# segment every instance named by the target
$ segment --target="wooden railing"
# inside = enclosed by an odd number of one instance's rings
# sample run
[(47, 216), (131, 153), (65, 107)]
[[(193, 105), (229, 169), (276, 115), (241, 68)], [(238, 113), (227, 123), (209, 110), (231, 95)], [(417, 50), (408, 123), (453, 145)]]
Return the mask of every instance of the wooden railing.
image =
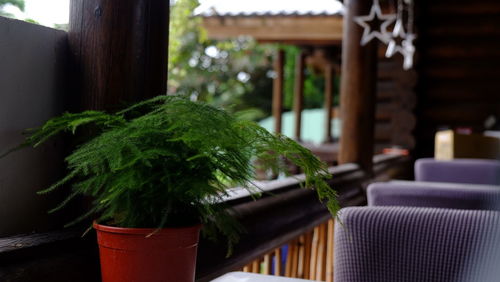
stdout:
[(288, 277), (330, 282), (333, 282), (333, 256), (334, 248), (333, 244), (334, 230), (334, 220), (331, 219), (326, 222), (303, 234), (271, 252), (253, 261), (240, 270), (246, 272)]
[[(226, 259), (224, 242), (215, 243), (202, 240), (200, 244), (197, 267), (197, 281), (208, 281), (225, 273), (240, 270), (263, 273), (279, 273), (283, 276), (325, 280), (332, 276), (333, 233), (332, 228), (327, 226), (332, 217), (323, 205), (319, 203), (314, 191), (300, 188), (301, 176), (294, 178), (289, 178), (272, 181), (261, 186), (266, 192), (262, 198), (255, 200), (244, 192), (234, 190), (232, 198), (228, 199), (228, 203), (233, 207), (235, 214), (246, 230), (231, 256)], [(380, 155), (374, 157), (373, 173), (364, 172), (357, 164), (347, 164), (334, 167), (329, 169), (333, 176), (329, 184), (337, 190), (341, 206), (366, 205), (365, 187), (371, 182), (389, 180), (395, 178), (406, 179), (411, 176), (409, 158), (401, 156)], [(289, 250), (286, 255), (276, 250), (287, 244)], [(287, 259), (284, 263), (272, 265), (273, 260), (278, 262), (280, 257)]]
[[(200, 241), (197, 266), (197, 281), (208, 281), (230, 271), (242, 270), (265, 273), (279, 273), (285, 276), (331, 281), (332, 274), (333, 234), (331, 217), (327, 210), (318, 201), (314, 191), (300, 188), (301, 177), (289, 178), (272, 181), (262, 186), (267, 193), (262, 198), (255, 200), (249, 195), (241, 191), (234, 190), (226, 201), (233, 207), (234, 213), (246, 230), (231, 257), (226, 257), (227, 245), (224, 241), (214, 243), (204, 240)], [(98, 254), (94, 235), (80, 238), (81, 230), (66, 230), (40, 234), (32, 234), (0, 239), (0, 281), (44, 281), (59, 282), (68, 281), (79, 282), (100, 281)], [(366, 173), (353, 163), (329, 168), (333, 176), (329, 184), (339, 193), (339, 199), (342, 206), (363, 205), (366, 201), (364, 189), (368, 183), (378, 180), (388, 180), (396, 177), (407, 178), (410, 165), (409, 158), (396, 156), (375, 156), (374, 161), (373, 174)], [(288, 246), (287, 254), (278, 250), (284, 245)], [(272, 264), (273, 260), (279, 262), (281, 257), (285, 262)]]

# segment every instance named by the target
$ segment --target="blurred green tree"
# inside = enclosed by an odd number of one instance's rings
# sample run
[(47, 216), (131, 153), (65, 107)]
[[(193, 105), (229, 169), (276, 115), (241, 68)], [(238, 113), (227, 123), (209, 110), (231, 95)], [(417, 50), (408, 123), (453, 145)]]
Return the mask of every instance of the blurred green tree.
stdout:
[[(285, 71), (285, 110), (291, 109), (293, 97), (295, 58), (299, 51), (297, 47), (284, 45), (280, 46), (273, 44), (257, 44), (253, 39), (246, 37), (239, 37), (221, 41), (209, 40), (202, 26), (202, 18), (193, 16), (193, 12), (199, 4), (198, 0), (176, 0), (171, 9), (169, 53), (169, 68), (168, 94), (179, 94), (190, 97), (194, 100), (201, 100), (226, 109), (233, 112), (243, 112), (244, 117), (255, 120), (270, 115), (272, 106), (272, 79), (274, 75), (272, 60), (277, 48), (283, 48), (286, 54)], [(304, 86), (306, 108), (321, 108), (323, 103), (324, 77), (306, 69), (306, 78)]]
[(19, 8), (22, 11), (24, 11), (25, 5), (24, 0), (0, 0), (0, 16), (9, 17), (13, 17), (13, 15), (9, 13), (4, 11), (5, 6), (9, 4)]
[(168, 92), (188, 96), (195, 100), (202, 100), (234, 112), (245, 110), (245, 118), (257, 119), (271, 112), (272, 86), (272, 58), (275, 47), (271, 45), (259, 45), (250, 38), (242, 37), (221, 41), (216, 41), (208, 39), (202, 27), (200, 17), (193, 17), (193, 11), (199, 4), (197, 0), (177, 0), (172, 8), (170, 28), (169, 63), (169, 79)]

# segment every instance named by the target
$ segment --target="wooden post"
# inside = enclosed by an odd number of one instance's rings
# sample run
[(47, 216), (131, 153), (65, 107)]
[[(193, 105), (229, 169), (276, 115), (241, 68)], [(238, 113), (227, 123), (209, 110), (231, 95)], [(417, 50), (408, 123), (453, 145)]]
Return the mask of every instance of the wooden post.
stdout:
[(295, 122), (294, 126), (295, 130), (294, 136), (297, 141), (301, 141), (301, 127), (302, 117), (304, 89), (304, 75), (305, 57), (305, 53), (302, 49), (301, 52), (297, 55), (296, 60), (295, 72), (294, 103), (293, 105), (295, 118)]
[(309, 232), (307, 232), (305, 236), (305, 247), (304, 245), (305, 250), (304, 269), (304, 279), (309, 279), (310, 273), (310, 263), (312, 258), (311, 257), (311, 250), (312, 246), (313, 232), (311, 231)]
[(271, 274), (271, 254), (266, 254), (264, 257), (264, 265), (263, 274), (267, 275)]
[(297, 270), (297, 278), (304, 278), (305, 252), (305, 235), (301, 235), (299, 238), (298, 245), (299, 251), (298, 249)]
[(114, 110), (136, 101), (166, 93), (168, 49), (169, 1), (151, 0), (71, 0), (69, 31), (69, 43), (74, 67), (73, 92), (77, 92), (79, 97), (73, 97), (74, 101), (79, 109)]
[(346, 13), (344, 16), (344, 27), (342, 65), (341, 90), (341, 100), (340, 105), (341, 109), (342, 127), (340, 142), (339, 164), (348, 163), (352, 162), (357, 163), (366, 170), (370, 171), (372, 167), (372, 161), (374, 150), (374, 120), (376, 85), (377, 43), (373, 40), (365, 46), (360, 45), (363, 28), (358, 25), (353, 21), (353, 17), (360, 15), (366, 15), (370, 12), (371, 1), (359, 0), (350, 0), (344, 2)]
[(300, 244), (299, 243), (299, 239), (295, 239), (293, 242), (294, 247), (293, 248), (292, 256), (291, 261), (291, 272), (290, 277), (295, 278), (297, 278), (298, 270), (298, 260)]
[(319, 242), (320, 230), (319, 226), (315, 227), (313, 233), (313, 237), (311, 247), (311, 257), (309, 271), (310, 269), (309, 279), (312, 280), (316, 280), (316, 273), (318, 258), (318, 248)]
[(252, 262), (252, 272), (255, 273), (260, 273), (260, 261), (261, 260), (257, 259)]
[(319, 227), (319, 235), (318, 250), (317, 254), (316, 271), (315, 279), (318, 281), (324, 281), (325, 270), (326, 262), (325, 263), (326, 255), (326, 228), (325, 224), (321, 224)]
[(277, 52), (274, 64), (274, 68), (276, 76), (273, 83), (273, 93), (272, 108), (274, 120), (274, 131), (277, 133), (282, 133), (282, 121), (283, 99), (284, 73), (284, 51), (281, 49)]
[(335, 224), (333, 219), (328, 220), (327, 231), (327, 247), (326, 268), (326, 279), (325, 277), (326, 282), (334, 282), (333, 277), (334, 251), (334, 224)]
[(325, 119), (325, 132), (324, 143), (329, 143), (333, 142), (332, 134), (331, 130), (332, 118), (332, 107), (334, 87), (333, 81), (334, 75), (334, 69), (332, 64), (327, 64), (325, 67), (325, 91), (324, 95), (325, 95), (324, 99)]
[(285, 277), (291, 277), (292, 270), (293, 256), (295, 245), (295, 240), (293, 240), (288, 243), (288, 247), (286, 259), (285, 268)]
[(282, 269), (281, 248), (277, 248), (276, 250), (275, 248), (275, 254), (274, 259), (275, 257), (275, 262), (274, 275), (277, 276), (281, 276), (282, 272)]

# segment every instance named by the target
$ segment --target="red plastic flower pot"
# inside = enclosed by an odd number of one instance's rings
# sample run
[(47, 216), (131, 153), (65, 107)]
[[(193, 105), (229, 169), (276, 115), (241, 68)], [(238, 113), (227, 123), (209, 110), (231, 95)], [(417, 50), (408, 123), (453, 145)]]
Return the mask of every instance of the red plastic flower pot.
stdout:
[(159, 230), (144, 228), (123, 228), (107, 226), (94, 223), (94, 227), (97, 232), (97, 238), (99, 246), (102, 280), (104, 282), (194, 282), (197, 250), (201, 225), (183, 228), (164, 228)]

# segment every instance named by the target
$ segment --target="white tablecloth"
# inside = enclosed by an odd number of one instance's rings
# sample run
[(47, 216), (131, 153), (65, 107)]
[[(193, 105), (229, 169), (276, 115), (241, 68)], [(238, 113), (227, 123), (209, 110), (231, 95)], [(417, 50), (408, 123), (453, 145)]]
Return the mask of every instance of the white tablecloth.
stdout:
[(293, 278), (289, 278), (274, 276), (256, 274), (252, 273), (238, 272), (232, 272), (224, 275), (211, 281), (214, 282), (300, 282), (313, 281), (311, 280), (306, 280)]

